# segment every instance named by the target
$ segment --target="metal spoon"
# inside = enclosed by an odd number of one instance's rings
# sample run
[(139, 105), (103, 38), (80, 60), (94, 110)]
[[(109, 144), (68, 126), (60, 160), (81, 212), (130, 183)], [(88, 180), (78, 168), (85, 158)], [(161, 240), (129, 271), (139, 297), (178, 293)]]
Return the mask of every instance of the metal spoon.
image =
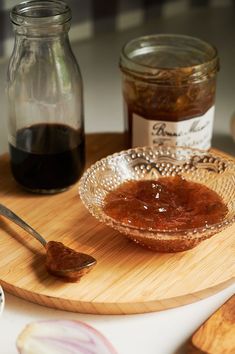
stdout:
[(1, 204), (0, 205), (0, 215), (5, 217), (12, 221), (34, 237), (45, 247), (46, 251), (46, 267), (49, 273), (62, 278), (67, 281), (74, 282), (78, 280), (85, 274), (93, 268), (96, 263), (96, 259), (89, 255), (83, 253), (77, 252), (70, 248), (65, 246), (62, 242), (52, 241), (47, 242), (41, 235), (23, 220), (8, 208)]

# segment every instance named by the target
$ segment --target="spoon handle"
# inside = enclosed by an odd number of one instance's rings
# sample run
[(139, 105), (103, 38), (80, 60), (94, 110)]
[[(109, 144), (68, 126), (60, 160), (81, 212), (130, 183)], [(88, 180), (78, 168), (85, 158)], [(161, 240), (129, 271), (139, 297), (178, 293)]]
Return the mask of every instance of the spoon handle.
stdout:
[(7, 218), (12, 221), (19, 226), (29, 233), (34, 237), (45, 247), (47, 242), (46, 241), (41, 235), (24, 221), (18, 216), (16, 214), (6, 207), (4, 205), (0, 204), (0, 215), (1, 215)]

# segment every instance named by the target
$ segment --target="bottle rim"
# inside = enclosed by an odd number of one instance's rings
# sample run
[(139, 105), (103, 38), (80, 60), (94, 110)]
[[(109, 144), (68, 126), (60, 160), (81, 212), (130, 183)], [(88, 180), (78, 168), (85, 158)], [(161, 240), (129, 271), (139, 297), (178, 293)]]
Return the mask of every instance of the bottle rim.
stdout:
[[(122, 72), (144, 80), (168, 84), (172, 84), (174, 80), (180, 83), (191, 83), (203, 81), (209, 77), (207, 76), (215, 75), (219, 69), (219, 62), (218, 53), (216, 47), (201, 39), (195, 37), (179, 34), (152, 34), (135, 38), (125, 43), (121, 51), (119, 65)], [(173, 61), (172, 65), (167, 64), (167, 50), (170, 52), (169, 57), (173, 56)], [(190, 63), (189, 58), (190, 50), (195, 50)], [(148, 55), (152, 56), (149, 62), (144, 61)], [(175, 57), (179, 54), (178, 60), (182, 62), (175, 62)], [(156, 60), (160, 60), (158, 64)], [(162, 58), (166, 59), (164, 62)]]
[(10, 19), (14, 25), (23, 26), (41, 26), (62, 25), (71, 20), (71, 11), (69, 6), (64, 1), (60, 0), (26, 0), (13, 7), (10, 13)]

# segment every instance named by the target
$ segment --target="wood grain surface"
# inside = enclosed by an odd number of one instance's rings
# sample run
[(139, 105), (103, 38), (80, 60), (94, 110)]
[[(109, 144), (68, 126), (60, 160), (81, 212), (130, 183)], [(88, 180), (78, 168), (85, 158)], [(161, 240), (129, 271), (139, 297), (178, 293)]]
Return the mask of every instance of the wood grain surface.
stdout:
[[(78, 251), (89, 253), (96, 258), (98, 263), (92, 271), (81, 279), (80, 283), (65, 283), (48, 274), (44, 268), (45, 251), (41, 245), (29, 235), (11, 222), (0, 216), (0, 282), (6, 291), (30, 301), (43, 305), (75, 312), (109, 314), (141, 313), (161, 310), (193, 302), (215, 293), (234, 282), (235, 267), (234, 258), (235, 242), (234, 237), (235, 225), (206, 241), (190, 251), (173, 254), (161, 254), (143, 248), (133, 243), (117, 232), (101, 224), (89, 214), (79, 199), (78, 190), (78, 185), (73, 186), (70, 190), (56, 195), (35, 195), (26, 192), (15, 183), (11, 175), (9, 165), (9, 159), (7, 155), (0, 157), (0, 191), (1, 203), (7, 206), (24, 219), (48, 240), (57, 240)], [(122, 134), (95, 134), (87, 137), (87, 166), (104, 156), (123, 149), (124, 140)]]
[(189, 345), (189, 353), (192, 354), (235, 354), (235, 294), (207, 320), (194, 334)]

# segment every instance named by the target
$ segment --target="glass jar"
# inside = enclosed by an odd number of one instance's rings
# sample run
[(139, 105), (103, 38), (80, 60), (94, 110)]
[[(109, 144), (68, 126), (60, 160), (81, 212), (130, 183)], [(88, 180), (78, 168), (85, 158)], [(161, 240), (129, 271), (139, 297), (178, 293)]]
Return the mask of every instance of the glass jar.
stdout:
[(79, 68), (71, 49), (68, 34), (70, 26), (71, 14), (70, 8), (63, 1), (53, 0), (45, 1), (25, 1), (13, 8), (10, 15), (15, 35), (15, 44), (8, 68), (9, 132), (9, 148), (12, 173), (16, 181), (27, 190), (40, 193), (53, 193), (65, 190), (76, 182), (83, 172), (85, 161), (85, 153), (83, 111), (83, 93), (82, 80)]
[(129, 146), (135, 147), (139, 146), (170, 145), (187, 146), (204, 149), (210, 149), (213, 129), (213, 123), (217, 73), (219, 66), (217, 51), (213, 46), (197, 38), (181, 35), (172, 35), (164, 34), (140, 37), (130, 41), (122, 49), (120, 60), (123, 82), (123, 91), (127, 137)]

